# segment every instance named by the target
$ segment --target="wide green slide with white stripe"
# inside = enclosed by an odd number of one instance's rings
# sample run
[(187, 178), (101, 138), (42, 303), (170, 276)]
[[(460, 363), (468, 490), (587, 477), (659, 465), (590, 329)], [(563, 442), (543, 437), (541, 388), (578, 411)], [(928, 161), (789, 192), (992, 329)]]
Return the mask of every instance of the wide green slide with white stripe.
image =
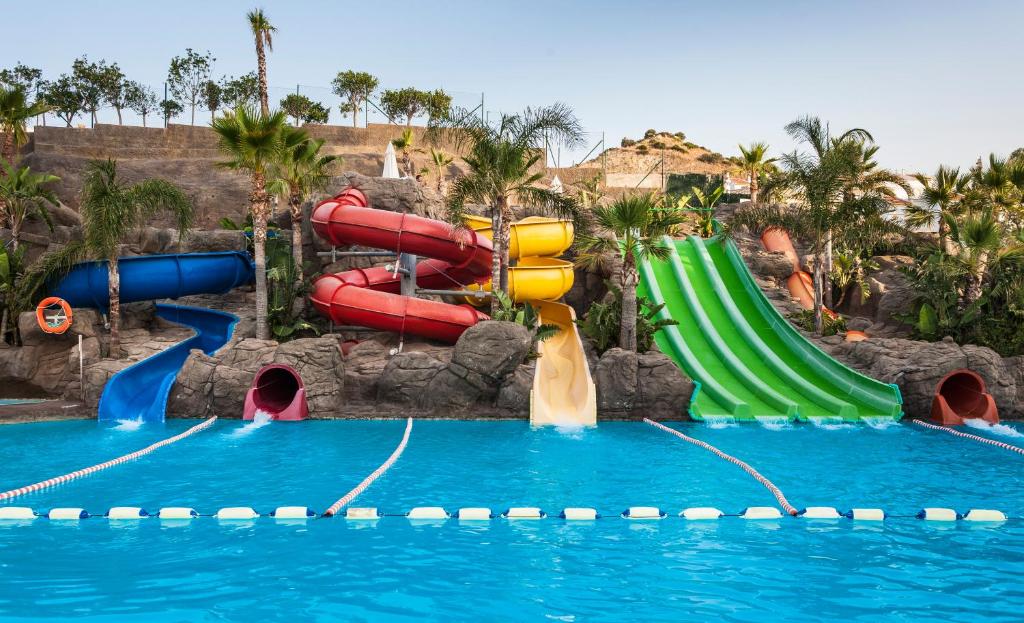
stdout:
[(782, 418), (806, 420), (824, 418), (853, 421), (865, 418), (899, 419), (902, 415), (902, 400), (898, 388), (870, 378), (836, 361), (811, 343), (776, 310), (757, 285), (733, 241), (692, 236), (683, 240), (663, 239), (671, 254), (667, 261), (651, 260), (640, 263), (640, 294), (657, 304), (666, 304), (659, 316), (676, 320), (679, 324), (663, 328), (655, 337), (658, 347), (697, 383), (688, 411), (694, 419), (733, 418), (741, 420)]

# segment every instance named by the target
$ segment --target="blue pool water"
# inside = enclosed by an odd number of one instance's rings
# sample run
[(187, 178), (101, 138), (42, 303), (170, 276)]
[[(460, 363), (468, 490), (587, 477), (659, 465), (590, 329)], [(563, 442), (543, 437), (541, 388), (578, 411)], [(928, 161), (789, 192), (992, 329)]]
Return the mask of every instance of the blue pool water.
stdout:
[[(557, 520), (413, 525), (403, 517), (386, 517), (370, 524), (331, 519), (282, 526), (269, 519), (225, 524), (206, 517), (178, 526), (151, 519), (139, 522), (15, 523), (0, 526), (0, 619), (196, 621), (274, 620), (349, 621), (498, 620), (611, 621), (625, 618), (656, 621), (916, 620), (1019, 621), (1024, 607), (1024, 520), (995, 525), (942, 524), (895, 518), (882, 524), (792, 519), (764, 522), (727, 518), (714, 522), (600, 520), (576, 524)], [(715, 506), (732, 513), (752, 505), (775, 505), (774, 497), (737, 467), (642, 423), (611, 423), (586, 431), (531, 430), (525, 423), (441, 422), (417, 421), (408, 448), (396, 465), (354, 503), (397, 514), (422, 505), (491, 507), (538, 506), (555, 513), (564, 506), (592, 506), (609, 515), (635, 505), (659, 506), (673, 514), (692, 506)], [(306, 505), (322, 510), (388, 457), (400, 438), (405, 422), (310, 422), (249, 428), (236, 421), (220, 421), (213, 428), (133, 462), (60, 487), (4, 503), (43, 509), (77, 505), (98, 513), (112, 506), (192, 506), (203, 512), (243, 504), (266, 512), (280, 505)], [(878, 430), (862, 426), (826, 429), (803, 425), (771, 430), (757, 425), (714, 429), (702, 424), (672, 424), (751, 463), (780, 487), (795, 506), (880, 507), (895, 515), (911, 515), (924, 506), (997, 509), (1024, 518), (1024, 456), (906, 424)], [(81, 421), (0, 427), (0, 491), (108, 459), (183, 430), (196, 422), (170, 421), (165, 426), (119, 427)], [(1021, 446), (1020, 438), (998, 437)]]

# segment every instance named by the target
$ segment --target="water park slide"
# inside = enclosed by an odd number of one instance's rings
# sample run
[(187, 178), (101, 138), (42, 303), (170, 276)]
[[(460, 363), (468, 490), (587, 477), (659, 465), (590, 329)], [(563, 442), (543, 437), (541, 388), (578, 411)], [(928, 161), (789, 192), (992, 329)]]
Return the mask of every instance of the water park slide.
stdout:
[(678, 321), (678, 325), (664, 328), (656, 337), (659, 347), (700, 384), (689, 405), (692, 417), (699, 419), (729, 416), (739, 419), (766, 417), (810, 419), (824, 417), (851, 420), (867, 417), (899, 418), (902, 413), (898, 389), (870, 379), (836, 361), (809, 342), (771, 305), (753, 279), (734, 244), (692, 237), (685, 240), (664, 239), (672, 254), (668, 261), (645, 262), (641, 266), (641, 293), (656, 302), (667, 304), (660, 314)]
[[(194, 336), (115, 374), (107, 383), (99, 402), (98, 417), (102, 420), (141, 418), (146, 421), (163, 421), (168, 395), (178, 372), (192, 349), (198, 348), (210, 355), (230, 339), (237, 317), (223, 312), (201, 308), (157, 304), (157, 315), (166, 320), (191, 327), (197, 332)], [(122, 303), (180, 297), (195, 294), (221, 294), (252, 281), (254, 273), (253, 265), (247, 254), (240, 252), (219, 252), (213, 253), (171, 254), (119, 258)], [(52, 294), (63, 298), (73, 307), (94, 307), (105, 311), (109, 305), (107, 262), (87, 262), (75, 266), (53, 289)]]
[[(555, 325), (560, 331), (537, 346), (540, 356), (537, 362), (531, 396), (531, 425), (596, 425), (596, 393), (572, 307), (553, 301), (562, 297), (573, 285), (574, 274), (572, 263), (552, 257), (564, 253), (572, 244), (574, 233), (572, 223), (544, 217), (529, 217), (510, 225), (510, 259), (518, 260), (509, 269), (509, 287), (512, 298), (517, 301), (527, 301), (540, 310), (540, 323)], [(489, 238), (493, 234), (489, 219), (471, 217), (466, 219), (469, 227)], [(485, 289), (491, 287), (488, 283), (481, 286)]]

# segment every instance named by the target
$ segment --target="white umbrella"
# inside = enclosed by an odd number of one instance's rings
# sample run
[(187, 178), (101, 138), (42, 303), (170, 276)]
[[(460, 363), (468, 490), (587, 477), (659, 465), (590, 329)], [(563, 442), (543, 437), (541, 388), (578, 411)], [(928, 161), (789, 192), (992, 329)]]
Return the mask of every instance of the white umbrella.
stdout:
[(556, 173), (551, 183), (550, 188), (551, 192), (558, 194), (562, 194), (564, 191), (563, 185)]
[(397, 179), (401, 177), (399, 172), (398, 165), (393, 144), (389, 142), (384, 157), (384, 165), (382, 175), (383, 178)]

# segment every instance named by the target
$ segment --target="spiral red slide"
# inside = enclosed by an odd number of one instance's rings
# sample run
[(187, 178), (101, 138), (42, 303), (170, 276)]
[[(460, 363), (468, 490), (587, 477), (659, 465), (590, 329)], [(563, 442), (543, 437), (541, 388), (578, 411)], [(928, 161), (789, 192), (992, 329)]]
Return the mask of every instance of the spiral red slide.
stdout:
[[(457, 230), (447, 223), (413, 215), (369, 208), (364, 194), (350, 186), (333, 198), (320, 203), (314, 209), (311, 220), (314, 231), (333, 245), (358, 245), (433, 258), (417, 263), (417, 286), (435, 289), (458, 287), (471, 283), (484, 283), (490, 278), (492, 247), (488, 239), (470, 230)], [(400, 296), (400, 277), (383, 267), (377, 267), (321, 276), (314, 282), (310, 298), (314, 306), (335, 324), (360, 326), (379, 330), (410, 334), (454, 343), (465, 330), (488, 317), (469, 305), (451, 305), (431, 300)]]

